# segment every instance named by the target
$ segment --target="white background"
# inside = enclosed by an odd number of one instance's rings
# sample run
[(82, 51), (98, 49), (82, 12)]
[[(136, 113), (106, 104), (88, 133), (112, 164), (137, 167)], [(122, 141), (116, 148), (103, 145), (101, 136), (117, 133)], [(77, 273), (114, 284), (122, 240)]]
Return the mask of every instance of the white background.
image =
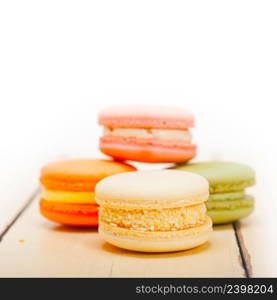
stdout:
[(66, 156), (98, 156), (97, 143), (100, 130), (97, 125), (97, 114), (100, 109), (110, 105), (143, 103), (181, 106), (190, 109), (196, 116), (196, 126), (193, 132), (195, 140), (199, 146), (198, 159), (225, 159), (248, 163), (256, 169), (258, 186), (254, 190), (258, 198), (256, 214), (262, 214), (266, 207), (271, 207), (266, 213), (266, 222), (275, 221), (277, 202), (276, 184), (277, 150), (276, 134), (277, 66), (277, 1), (227, 1), (165, 1), (161, 0), (121, 1), (59, 1), (25, 1), (1, 0), (0, 5), (0, 133), (1, 177), (0, 192), (4, 193), (1, 208), (2, 213), (20, 198), (20, 188), (36, 181), (41, 165), (51, 159)]

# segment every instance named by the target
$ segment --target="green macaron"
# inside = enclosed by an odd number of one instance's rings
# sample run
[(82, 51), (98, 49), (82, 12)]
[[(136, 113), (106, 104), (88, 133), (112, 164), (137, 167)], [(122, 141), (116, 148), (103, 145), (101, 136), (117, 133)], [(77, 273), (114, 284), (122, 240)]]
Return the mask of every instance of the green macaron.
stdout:
[(203, 176), (208, 180), (210, 187), (210, 197), (206, 203), (208, 215), (212, 218), (214, 224), (218, 224), (232, 222), (247, 216), (252, 213), (254, 206), (254, 199), (252, 196), (246, 195), (244, 189), (255, 184), (255, 173), (253, 169), (246, 165), (232, 162), (199, 162), (201, 163), (181, 164), (172, 167), (172, 169), (181, 170), (196, 173)]

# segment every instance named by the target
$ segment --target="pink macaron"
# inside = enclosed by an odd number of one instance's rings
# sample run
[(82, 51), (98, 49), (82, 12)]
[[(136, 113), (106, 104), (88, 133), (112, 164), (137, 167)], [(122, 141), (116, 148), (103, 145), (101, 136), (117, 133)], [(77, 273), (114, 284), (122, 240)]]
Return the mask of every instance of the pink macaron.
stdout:
[(130, 160), (142, 162), (157, 163), (171, 163), (184, 162), (189, 160), (196, 156), (196, 145), (192, 144), (189, 129), (194, 126), (194, 116), (189, 112), (180, 108), (156, 106), (119, 106), (109, 108), (102, 111), (99, 115), (99, 124), (104, 127), (104, 131), (103, 135), (100, 139), (100, 149), (103, 153), (112, 157), (118, 160)]

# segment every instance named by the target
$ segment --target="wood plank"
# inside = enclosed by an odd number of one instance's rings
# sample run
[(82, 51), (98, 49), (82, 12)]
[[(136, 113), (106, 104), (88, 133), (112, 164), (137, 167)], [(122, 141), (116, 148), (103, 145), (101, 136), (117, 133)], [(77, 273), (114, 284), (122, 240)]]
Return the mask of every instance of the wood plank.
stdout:
[[(30, 205), (31, 205), (34, 200), (39, 195), (40, 191), (41, 190), (39, 186), (30, 194), (30, 196), (26, 198), (24, 202), (23, 201), (20, 203), (15, 203), (19, 205), (17, 206), (15, 206), (13, 210), (10, 210), (10, 214), (8, 214), (9, 218), (8, 220), (6, 217), (6, 221), (4, 218), (5, 224), (3, 221), (2, 224), (3, 226), (1, 227), (0, 236), (0, 242), (8, 232), (15, 223), (21, 216), (29, 206)], [(7, 212), (7, 211), (8, 210), (4, 211)]]
[(139, 254), (118, 249), (107, 244), (104, 246), (116, 255), (113, 262), (112, 277), (133, 277), (137, 276), (142, 277), (244, 277), (244, 271), (240, 263), (240, 259), (238, 249), (234, 238), (234, 234), (230, 225), (224, 225), (215, 227), (211, 240), (204, 245), (191, 250), (169, 254)]
[(165, 254), (153, 254), (130, 252), (112, 246), (104, 242), (97, 234), (97, 230), (68, 228), (56, 225), (43, 219), (38, 212), (37, 198), (11, 228), (0, 244), (0, 277), (244, 277), (244, 270), (240, 262), (240, 257), (232, 225), (217, 226), (214, 231), (211, 240), (203, 246), (187, 251)]
[[(26, 150), (23, 143), (21, 144), (15, 145), (10, 149), (5, 149), (1, 154), (2, 159), (1, 161), (0, 188), (1, 199), (0, 220), (0, 236), (7, 228), (19, 213), (24, 209), (25, 205), (29, 202), (37, 188), (39, 183), (38, 179), (41, 166), (47, 162), (62, 156), (54, 155), (39, 155), (35, 154), (36, 146), (30, 151)], [(22, 149), (25, 151), (18, 151), (14, 153), (11, 149)], [(37, 142), (33, 140), (31, 145)]]
[(277, 190), (274, 188), (276, 184), (276, 158), (269, 155), (262, 160), (257, 160), (256, 166), (257, 174), (257, 185), (251, 189), (247, 189), (247, 193), (255, 196), (255, 210), (253, 214), (247, 218), (241, 220), (238, 224), (238, 229), (241, 236), (241, 248), (243, 249), (248, 265), (250, 276), (255, 277), (277, 277), (277, 259), (276, 261), (277, 245), (276, 235), (277, 221), (276, 215), (277, 207)]
[[(241, 235), (241, 247), (243, 251), (247, 266), (249, 270), (250, 277), (277, 277), (277, 266), (276, 255), (277, 251), (276, 232), (276, 221), (271, 223), (272, 218), (270, 216), (271, 213), (268, 210), (268, 213), (262, 214), (257, 213), (251, 217), (240, 221), (238, 224), (238, 230)], [(276, 215), (276, 209), (275, 212)]]
[[(10, 171), (13, 175), (5, 178), (0, 177), (1, 185), (0, 189), (1, 197), (0, 224), (0, 236), (7, 228), (19, 213), (23, 210), (25, 206), (30, 200), (34, 194), (38, 186), (36, 170), (33, 168), (28, 168), (28, 166), (24, 168), (19, 164), (18, 166), (19, 170), (18, 171), (14, 170), (12, 172)], [(25, 175), (28, 174), (28, 176)]]

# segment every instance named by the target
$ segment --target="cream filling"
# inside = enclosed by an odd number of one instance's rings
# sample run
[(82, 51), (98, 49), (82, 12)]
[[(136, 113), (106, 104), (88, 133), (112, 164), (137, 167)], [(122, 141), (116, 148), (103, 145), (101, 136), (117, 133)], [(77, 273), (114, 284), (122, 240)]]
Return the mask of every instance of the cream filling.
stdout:
[(192, 138), (191, 134), (188, 130), (184, 130), (162, 129), (154, 129), (132, 128), (110, 128), (104, 127), (104, 136), (115, 136), (126, 137), (147, 138), (145, 139), (152, 138), (156, 138), (162, 140), (180, 140), (188, 142), (191, 142)]
[(42, 198), (48, 201), (59, 202), (73, 203), (86, 204), (96, 204), (94, 192), (75, 192), (59, 191), (49, 190), (45, 188), (43, 188), (42, 193)]
[(185, 207), (158, 209), (138, 209), (130, 210), (118, 209), (102, 206), (100, 206), (99, 216), (101, 221), (116, 227), (124, 228), (132, 230), (147, 231), (172, 231), (181, 230), (203, 224), (206, 222), (206, 207), (204, 203), (187, 207)]

